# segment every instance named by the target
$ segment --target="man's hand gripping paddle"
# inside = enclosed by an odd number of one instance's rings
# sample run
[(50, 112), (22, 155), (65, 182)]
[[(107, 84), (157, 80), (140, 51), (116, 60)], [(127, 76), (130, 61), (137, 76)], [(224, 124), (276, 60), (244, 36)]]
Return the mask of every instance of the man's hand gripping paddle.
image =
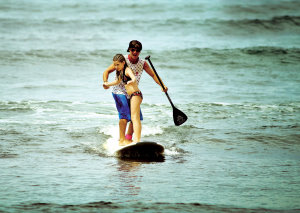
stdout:
[[(181, 111), (175, 107), (170, 98), (167, 92), (165, 92), (166, 95), (173, 109), (173, 119), (176, 126), (180, 126), (181, 125), (187, 120), (187, 116)], [(156, 71), (150, 59), (150, 56), (148, 56), (144, 59), (148, 60), (153, 70), (161, 85), (164, 90), (165, 90), (164, 86), (161, 81), (161, 80)]]

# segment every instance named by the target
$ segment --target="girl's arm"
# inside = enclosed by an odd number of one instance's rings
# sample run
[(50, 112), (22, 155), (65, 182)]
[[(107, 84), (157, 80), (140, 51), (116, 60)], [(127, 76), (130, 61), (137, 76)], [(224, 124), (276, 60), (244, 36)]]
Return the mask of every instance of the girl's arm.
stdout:
[[(107, 82), (109, 74), (114, 71), (115, 71), (115, 69), (114, 64), (111, 64), (103, 73), (103, 82)], [(109, 87), (104, 85), (103, 83), (103, 85), (104, 89), (108, 89)]]
[(126, 83), (128, 84), (136, 82), (136, 78), (132, 70), (128, 67), (127, 67), (125, 71), (125, 75), (129, 76), (131, 79), (131, 80)]
[(120, 77), (116, 80), (111, 82), (104, 82), (103, 85), (108, 87), (113, 86), (119, 84), (121, 80)]

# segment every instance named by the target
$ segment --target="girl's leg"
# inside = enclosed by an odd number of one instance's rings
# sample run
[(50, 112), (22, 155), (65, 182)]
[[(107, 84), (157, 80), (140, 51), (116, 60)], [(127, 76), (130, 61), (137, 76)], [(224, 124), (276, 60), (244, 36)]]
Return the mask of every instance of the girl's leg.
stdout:
[(131, 118), (133, 125), (134, 134), (134, 138), (133, 142), (140, 142), (141, 138), (141, 132), (142, 126), (141, 128), (140, 113), (140, 105), (142, 101), (142, 100), (141, 96), (133, 96), (131, 99)]

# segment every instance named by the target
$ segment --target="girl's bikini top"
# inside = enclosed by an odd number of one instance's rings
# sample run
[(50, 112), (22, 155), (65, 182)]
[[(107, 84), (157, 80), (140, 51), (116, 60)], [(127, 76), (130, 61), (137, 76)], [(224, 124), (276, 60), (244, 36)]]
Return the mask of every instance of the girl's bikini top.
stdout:
[(125, 75), (125, 70), (119, 72), (118, 71), (117, 76), (120, 76), (122, 81), (126, 84), (127, 84), (127, 82), (131, 80), (131, 78)]

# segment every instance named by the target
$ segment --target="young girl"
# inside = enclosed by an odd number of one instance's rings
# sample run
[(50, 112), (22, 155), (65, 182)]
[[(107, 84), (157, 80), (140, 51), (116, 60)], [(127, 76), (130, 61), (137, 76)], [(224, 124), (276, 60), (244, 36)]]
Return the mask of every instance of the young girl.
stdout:
[(116, 70), (117, 78), (115, 81), (111, 82), (104, 82), (104, 84), (103, 85), (108, 87), (113, 86), (120, 83), (122, 80), (125, 84), (125, 88), (127, 92), (127, 93), (130, 97), (130, 102), (131, 118), (133, 125), (134, 134), (134, 138), (133, 142), (140, 142), (141, 136), (141, 131), (140, 110), (140, 105), (142, 101), (143, 97), (141, 91), (139, 90), (135, 75), (134, 74), (130, 68), (128, 67), (124, 57), (122, 54), (116, 54), (113, 59), (113, 63)]

